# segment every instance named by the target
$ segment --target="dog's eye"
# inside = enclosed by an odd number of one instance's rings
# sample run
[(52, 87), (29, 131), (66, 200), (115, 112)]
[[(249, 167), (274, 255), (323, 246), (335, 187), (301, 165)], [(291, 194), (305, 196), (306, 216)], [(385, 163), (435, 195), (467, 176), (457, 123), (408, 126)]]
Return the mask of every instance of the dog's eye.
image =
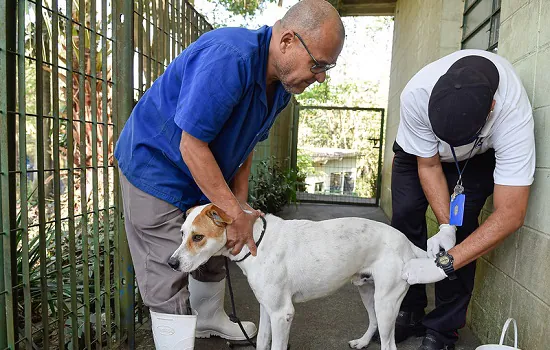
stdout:
[(200, 242), (204, 237), (204, 235), (203, 235), (195, 234), (197, 235), (193, 235), (192, 240), (195, 242)]

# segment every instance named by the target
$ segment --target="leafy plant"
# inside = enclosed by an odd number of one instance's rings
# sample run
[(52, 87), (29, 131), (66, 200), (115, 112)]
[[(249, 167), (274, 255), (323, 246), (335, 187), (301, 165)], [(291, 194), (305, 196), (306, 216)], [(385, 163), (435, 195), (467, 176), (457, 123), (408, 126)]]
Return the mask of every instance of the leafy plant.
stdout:
[(297, 172), (287, 168), (283, 165), (288, 161), (278, 161), (274, 155), (272, 157), (259, 163), (254, 174), (252, 174), (250, 181), (249, 202), (253, 208), (261, 210), (266, 213), (276, 213), (282, 209), (285, 205), (291, 202), (296, 202), (296, 194), (297, 186), (303, 186), (303, 183), (298, 180)]

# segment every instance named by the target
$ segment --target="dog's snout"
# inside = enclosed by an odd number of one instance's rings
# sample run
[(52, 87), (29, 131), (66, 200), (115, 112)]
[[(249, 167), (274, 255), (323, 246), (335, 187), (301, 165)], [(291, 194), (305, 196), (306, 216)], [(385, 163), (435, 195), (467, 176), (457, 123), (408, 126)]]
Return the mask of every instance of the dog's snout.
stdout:
[(179, 259), (178, 259), (174, 257), (170, 257), (169, 261), (168, 259), (168, 264), (172, 269), (177, 270), (180, 264)]

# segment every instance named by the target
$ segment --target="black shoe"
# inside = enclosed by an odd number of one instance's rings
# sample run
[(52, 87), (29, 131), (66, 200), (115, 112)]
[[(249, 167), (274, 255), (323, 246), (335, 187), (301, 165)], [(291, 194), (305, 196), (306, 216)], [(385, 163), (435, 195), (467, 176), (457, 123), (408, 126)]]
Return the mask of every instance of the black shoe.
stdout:
[(427, 334), (424, 338), (421, 345), (418, 349), (419, 350), (454, 350), (456, 345), (452, 344), (445, 344), (441, 341), (437, 339), (434, 335), (430, 334)]
[[(402, 342), (412, 336), (419, 337), (425, 335), (426, 328), (422, 324), (422, 320), (425, 315), (424, 309), (420, 311), (413, 312), (407, 311), (400, 311), (396, 319), (395, 332), (395, 339), (396, 343)], [(373, 337), (376, 342), (380, 342), (380, 338), (377, 330)]]
[(400, 311), (396, 320), (395, 333), (395, 340), (397, 344), (413, 336), (417, 337), (425, 335), (426, 328), (422, 325), (422, 320), (425, 315), (424, 310), (417, 312)]

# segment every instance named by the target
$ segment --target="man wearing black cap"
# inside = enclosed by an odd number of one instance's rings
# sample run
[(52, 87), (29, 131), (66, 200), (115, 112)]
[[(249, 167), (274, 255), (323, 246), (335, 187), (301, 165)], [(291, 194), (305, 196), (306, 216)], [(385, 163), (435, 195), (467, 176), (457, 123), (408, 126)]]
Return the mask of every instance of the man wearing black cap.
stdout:
[[(464, 326), (467, 310), (474, 284), (475, 260), (492, 249), (523, 224), (535, 168), (535, 152), (532, 111), (526, 92), (511, 64), (500, 56), (482, 50), (461, 50), (432, 63), (425, 67), (409, 81), (400, 98), (400, 122), (396, 141), (393, 146), (394, 156), (392, 174), (392, 226), (400, 230), (417, 246), (428, 251), (429, 258), (411, 260), (403, 269), (403, 277), (412, 285), (402, 304), (396, 325), (396, 342), (414, 335), (426, 335), (419, 350), (453, 349), (458, 337), (457, 330)], [(425, 215), (429, 203), (440, 225), (438, 233), (428, 240)], [(427, 305), (425, 283), (436, 283), (436, 309), (425, 316), (424, 309)], [(493, 193), (494, 211), (480, 227), (477, 218), (487, 198)]]

